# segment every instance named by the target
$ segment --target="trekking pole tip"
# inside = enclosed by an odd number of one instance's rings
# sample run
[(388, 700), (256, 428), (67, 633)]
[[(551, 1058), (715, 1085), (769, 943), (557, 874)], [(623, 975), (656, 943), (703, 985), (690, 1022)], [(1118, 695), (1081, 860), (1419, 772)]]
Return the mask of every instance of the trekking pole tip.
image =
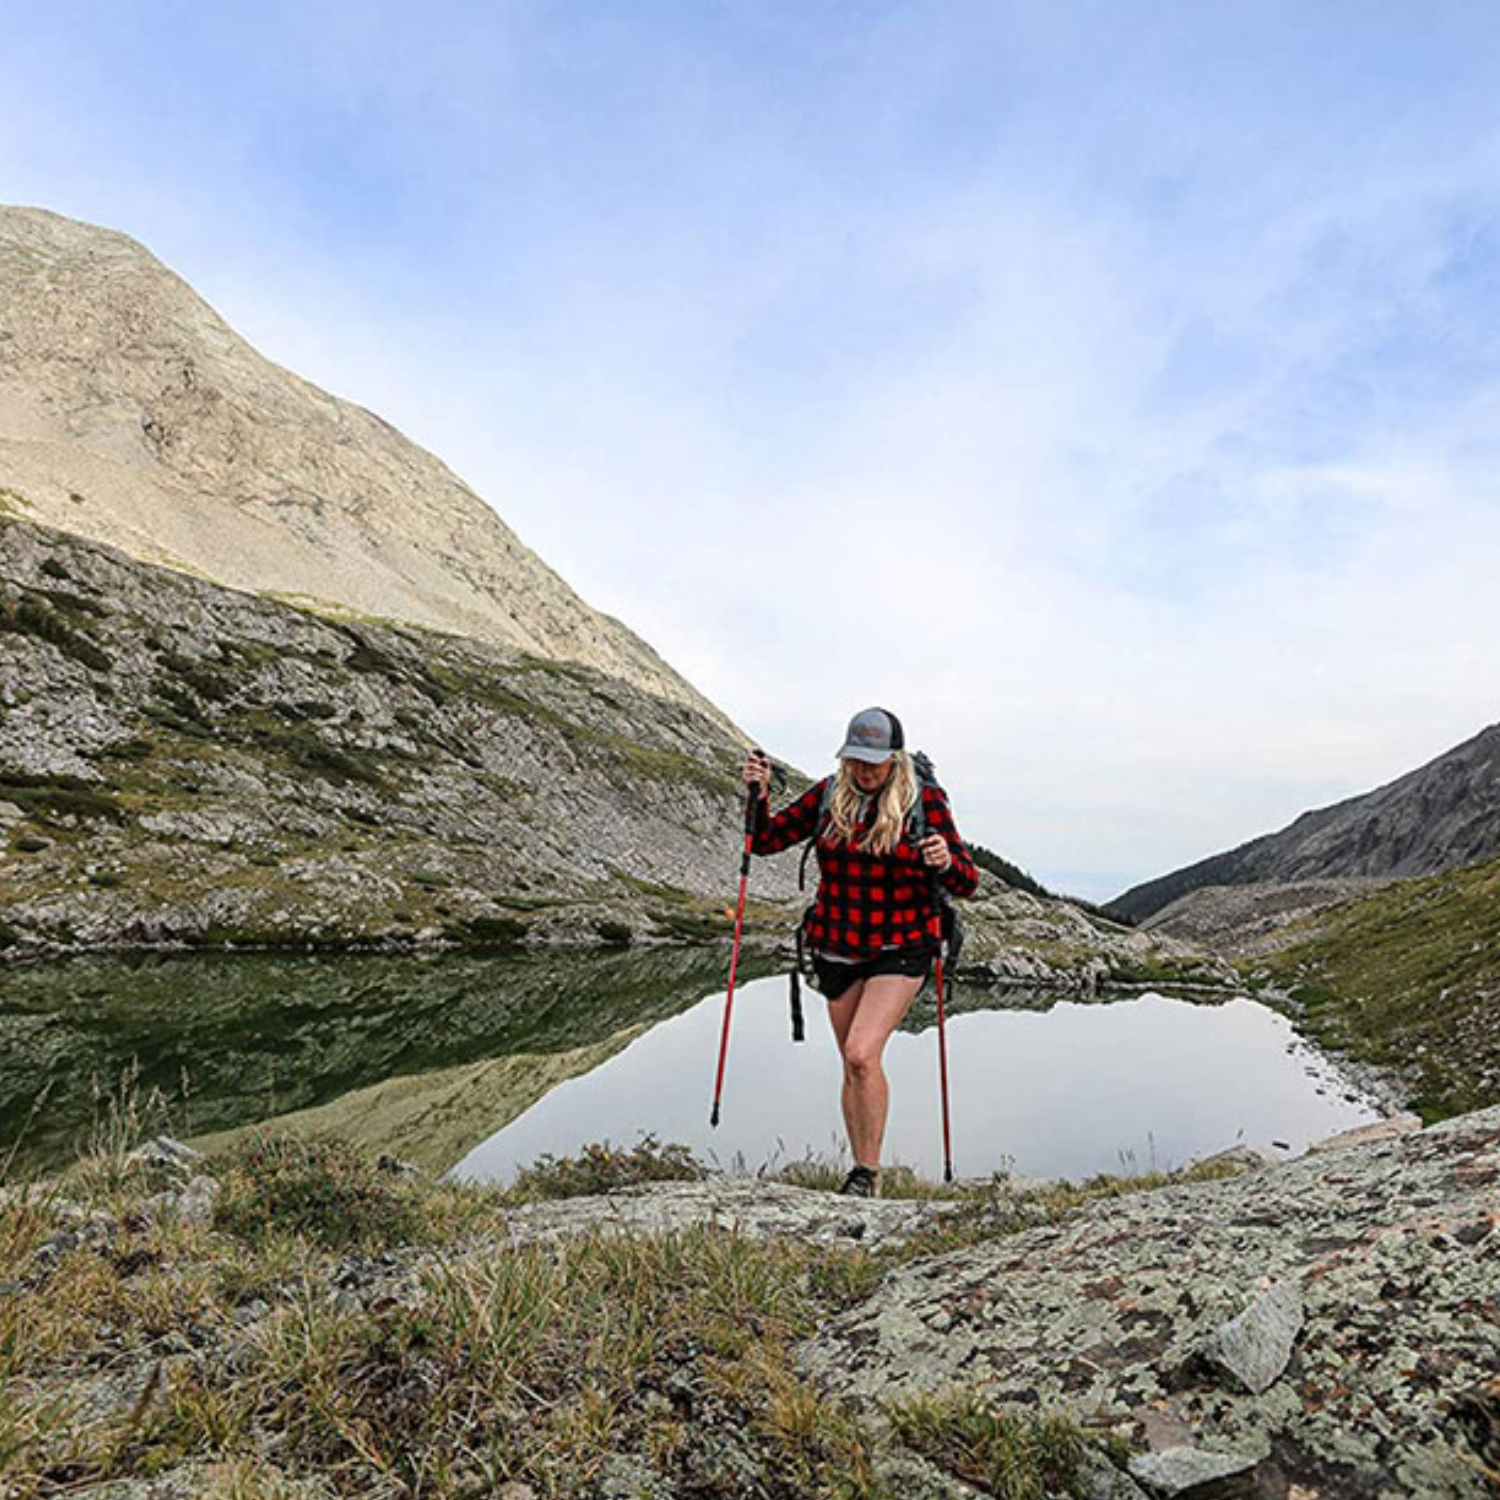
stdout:
[(720, 1117), (720, 1105), (716, 1100), (712, 1108), (710, 1119), (710, 1124), (711, 1128), (718, 1128)]

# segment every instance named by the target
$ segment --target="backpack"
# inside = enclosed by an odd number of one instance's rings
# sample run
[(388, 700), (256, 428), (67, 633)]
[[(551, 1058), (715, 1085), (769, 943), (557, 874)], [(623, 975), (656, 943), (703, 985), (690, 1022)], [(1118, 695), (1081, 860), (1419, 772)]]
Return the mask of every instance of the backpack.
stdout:
[[(957, 905), (934, 871), (931, 878), (940, 920), (942, 951), (945, 967), (945, 993), (952, 994), (951, 970), (957, 963), (964, 941), (963, 927)], [(815, 976), (805, 942), (806, 926), (814, 906), (808, 906), (796, 930), (794, 966), (789, 977), (790, 985), (793, 1041), (803, 1041), (804, 1035), (800, 988), (802, 978), (812, 983)], [(931, 760), (924, 752), (917, 751), (910, 756), (918, 783), (918, 794), (907, 814), (904, 833), (908, 842), (919, 841), (930, 833), (923, 793), (929, 786), (942, 793)], [(805, 844), (799, 865), (798, 888), (805, 892), (807, 862), (830, 821), (835, 777), (829, 776), (823, 781), (817, 822), (814, 832)]]

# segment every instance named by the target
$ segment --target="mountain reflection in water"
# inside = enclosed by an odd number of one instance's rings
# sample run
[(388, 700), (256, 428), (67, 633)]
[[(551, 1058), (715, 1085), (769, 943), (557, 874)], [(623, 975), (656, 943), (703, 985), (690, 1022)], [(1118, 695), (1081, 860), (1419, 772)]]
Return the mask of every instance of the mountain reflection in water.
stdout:
[[(0, 998), (0, 1159), (14, 1148), (16, 1168), (60, 1165), (85, 1147), (119, 1102), (123, 1079), (139, 1100), (158, 1092), (164, 1105), (140, 1124), (194, 1137), (325, 1105), (388, 1080), (422, 1078), (490, 1059), (587, 1056), (687, 1007), (724, 981), (724, 955), (700, 950), (660, 949), (650, 951), (392, 955), (315, 955), (259, 953), (87, 957), (4, 970)], [(450, 1121), (432, 1150), (409, 1149), (421, 1115), (407, 1108), (395, 1138), (366, 1141), (444, 1168), (505, 1119), (504, 1100), (489, 1094), (469, 1127)]]

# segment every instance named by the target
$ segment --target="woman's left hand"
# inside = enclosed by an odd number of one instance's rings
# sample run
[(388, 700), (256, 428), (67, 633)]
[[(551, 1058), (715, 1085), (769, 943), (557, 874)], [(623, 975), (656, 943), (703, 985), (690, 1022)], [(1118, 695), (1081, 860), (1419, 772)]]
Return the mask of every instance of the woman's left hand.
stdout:
[(920, 852), (924, 863), (940, 871), (946, 870), (952, 864), (952, 856), (946, 842), (940, 834), (931, 833), (916, 846)]

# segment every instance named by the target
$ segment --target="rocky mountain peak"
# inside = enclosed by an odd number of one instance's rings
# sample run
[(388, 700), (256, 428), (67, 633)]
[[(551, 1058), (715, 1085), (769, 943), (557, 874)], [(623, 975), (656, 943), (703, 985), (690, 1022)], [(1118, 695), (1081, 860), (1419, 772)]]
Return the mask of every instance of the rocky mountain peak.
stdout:
[(275, 596), (328, 612), (393, 619), (599, 669), (656, 695), (691, 705), (732, 730), (724, 717), (623, 624), (587, 606), (455, 473), (376, 415), (328, 393), (262, 357), (181, 279), (130, 237), (34, 208), (0, 207), (0, 496), (11, 511), (241, 590)]

